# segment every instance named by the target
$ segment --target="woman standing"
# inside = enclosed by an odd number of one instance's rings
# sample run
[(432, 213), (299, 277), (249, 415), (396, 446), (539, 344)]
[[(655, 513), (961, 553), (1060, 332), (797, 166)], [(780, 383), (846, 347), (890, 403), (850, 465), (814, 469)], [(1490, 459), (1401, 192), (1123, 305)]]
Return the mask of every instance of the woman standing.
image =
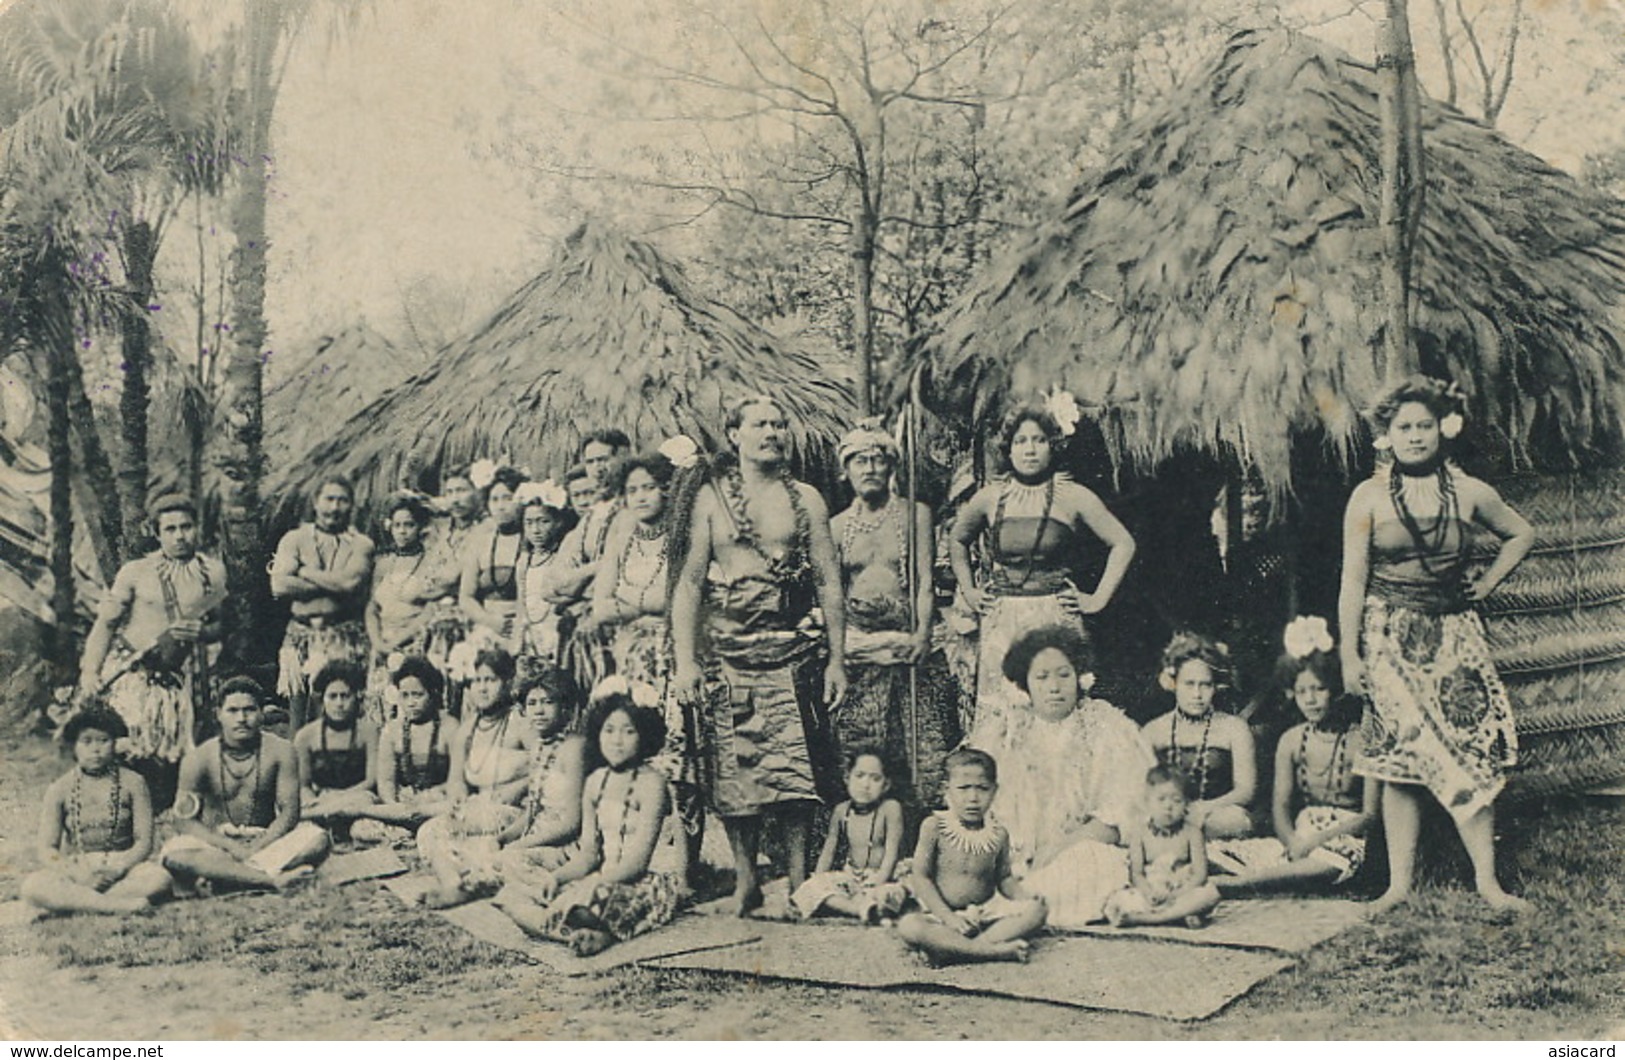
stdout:
[(565, 489), (550, 479), (542, 483), (527, 483), (521, 486), (517, 494), (524, 545), (515, 570), (518, 609), (513, 638), (514, 653), (522, 658), (538, 661), (545, 669), (561, 666), (562, 654), (559, 613), (547, 596), (545, 586), (551, 565), (559, 559), (560, 544), (577, 522)]
[(423, 651), (427, 637), (427, 616), (425, 607), (432, 591), (425, 580), (426, 553), (423, 538), (431, 516), (425, 499), (414, 493), (404, 492), (391, 496), (384, 508), (384, 526), (391, 550), (375, 558), (371, 590), (364, 615), (365, 625), (373, 651), (365, 701), (366, 717), (381, 729), (394, 715), (383, 693), (391, 679), (385, 662), (395, 653), (409, 654)]
[(470, 637), (481, 646), (509, 645), (512, 641), (518, 604), (517, 566), (524, 546), (521, 530), (521, 511), (515, 495), (525, 480), (525, 474), (511, 467), (497, 467), (486, 490), (486, 505), (491, 517), (489, 522), (475, 529), (465, 541), (459, 600), (466, 615), (474, 624)]
[[(1363, 724), (1364, 750), (1355, 771), (1383, 782), (1382, 804), (1391, 874), (1388, 891), (1375, 903), (1380, 912), (1406, 900), (1412, 887), (1423, 792), (1427, 792), (1450, 813), (1471, 861), (1478, 891), (1493, 907), (1519, 909), (1528, 904), (1504, 891), (1495, 875), (1493, 803), (1504, 785), (1504, 770), (1515, 762), (1517, 741), (1508, 696), (1490, 658), (1481, 620), (1473, 609), (1505, 579), (1534, 545), (1534, 529), (1487, 484), (1466, 474), (1447, 459), (1446, 446), (1462, 428), (1462, 399), (1454, 385), (1415, 375), (1384, 394), (1371, 414), (1378, 449), (1393, 455), (1353, 492), (1345, 512), (1343, 569), (1339, 607), (1344, 678), (1351, 689), (1364, 687), (1371, 700)], [(1494, 562), (1474, 581), (1465, 576), (1472, 527), (1484, 527), (1502, 540)]]
[[(1030, 716), (1025, 695), (1001, 673), (1001, 665), (1015, 635), (1038, 626), (1060, 624), (1083, 628), (1083, 619), (1107, 607), (1125, 575), (1136, 549), (1133, 537), (1092, 491), (1055, 472), (1055, 451), (1068, 434), (1049, 407), (1030, 405), (1016, 408), (1006, 419), (997, 449), (1005, 473), (977, 492), (961, 511), (953, 529), (950, 554), (963, 611), (980, 620), (974, 680), (964, 682), (975, 699), (975, 716), (967, 727), (967, 743), (998, 756)], [(1101, 578), (1091, 593), (1080, 590), (1073, 580), (1091, 536), (1110, 549)], [(970, 548), (985, 533), (989, 573), (982, 581), (972, 575)], [(1049, 403), (1076, 413), (1069, 396), (1057, 391)]]

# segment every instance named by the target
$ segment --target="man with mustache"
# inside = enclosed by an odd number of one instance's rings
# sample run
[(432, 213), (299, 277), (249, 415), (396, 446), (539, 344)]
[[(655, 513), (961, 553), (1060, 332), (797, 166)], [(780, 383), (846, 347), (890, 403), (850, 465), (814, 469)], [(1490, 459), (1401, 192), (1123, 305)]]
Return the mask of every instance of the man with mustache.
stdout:
[[(669, 546), (675, 577), (670, 609), (678, 693), (690, 702), (702, 701), (699, 714), (708, 760), (708, 793), (728, 832), (736, 866), (735, 910), (743, 917), (762, 904), (762, 892), (755, 867), (764, 828), (773, 827), (784, 835), (791, 891), (805, 882), (807, 829), (822, 795), (837, 793), (841, 783), (827, 744), (827, 718), (841, 703), (847, 684), (844, 657), (844, 605), (825, 503), (813, 488), (790, 477), (786, 463), (787, 421), (782, 407), (771, 397), (755, 394), (731, 407), (725, 430), (737, 453), (719, 457), (697, 490), (683, 490), (674, 506)], [(716, 658), (721, 679), (706, 698), (700, 654), (701, 639)]]

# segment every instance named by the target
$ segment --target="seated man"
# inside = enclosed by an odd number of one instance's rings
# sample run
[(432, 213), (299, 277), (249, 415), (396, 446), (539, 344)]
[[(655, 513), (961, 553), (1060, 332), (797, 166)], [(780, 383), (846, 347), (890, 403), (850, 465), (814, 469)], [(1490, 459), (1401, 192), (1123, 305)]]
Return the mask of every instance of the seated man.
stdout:
[(324, 829), (300, 820), (299, 776), (292, 744), (261, 729), (264, 694), (258, 684), (248, 677), (235, 677), (223, 685), (218, 713), (221, 734), (188, 752), (182, 762), (175, 813), (178, 835), (162, 846), (162, 865), (176, 878), (178, 891), (183, 894), (190, 883), (204, 894), (223, 889), (281, 890), (305, 874), (326, 854), (330, 842)]

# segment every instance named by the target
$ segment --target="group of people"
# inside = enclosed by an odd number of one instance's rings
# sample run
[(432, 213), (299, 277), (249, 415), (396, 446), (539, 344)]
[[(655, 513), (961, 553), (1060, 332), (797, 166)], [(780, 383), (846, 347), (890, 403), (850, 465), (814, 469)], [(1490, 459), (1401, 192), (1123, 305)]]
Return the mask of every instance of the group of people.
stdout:
[[(1021, 959), (1036, 928), (1199, 921), (1227, 894), (1286, 883), (1343, 882), (1360, 869), (1369, 825), (1383, 818), (1392, 877), (1381, 906), (1405, 900), (1412, 883), (1422, 797), (1431, 794), (1455, 819), (1485, 898), (1516, 907), (1495, 877), (1492, 805), (1517, 750), (1510, 708), (1473, 610), (1533, 545), (1533, 531), (1494, 491), (1446, 458), (1464, 409), (1455, 388), (1417, 376), (1383, 397), (1371, 415), (1379, 470), (1348, 502), (1337, 644), (1325, 619), (1295, 619), (1277, 677), (1303, 718), (1280, 738), (1268, 802), (1270, 838), (1253, 836), (1259, 777), (1252, 729), (1221, 706), (1231, 669), (1224, 646), (1201, 634), (1176, 634), (1157, 675), (1173, 707), (1143, 727), (1090, 692), (1097, 666), (1087, 629), (1110, 604), (1136, 552), (1132, 535), (1096, 495), (1055, 468), (1077, 412), (1061, 393), (1011, 412), (998, 443), (1002, 473), (963, 504), (947, 538), (958, 596), (937, 623), (932, 511), (898, 494), (899, 451), (890, 434), (866, 425), (843, 437), (838, 451), (854, 500), (832, 519), (819, 492), (789, 475), (786, 412), (765, 395), (735, 404), (724, 427), (730, 450), (708, 457), (685, 437), (638, 456), (617, 430), (590, 434), (564, 485), (490, 463), (446, 480), (442, 515), (413, 493), (384, 504), (385, 551), (350, 526), (354, 495), (339, 479), (318, 484), (313, 520), (283, 538), (270, 569), (273, 592), (291, 601), (278, 691), (289, 707), (291, 742), (262, 731), (268, 697), (244, 677), (218, 686), (218, 735), (202, 742), (223, 572), (197, 550), (196, 509), (179, 497), (153, 505), (158, 551), (121, 569), (87, 644), (81, 678), (93, 704), (64, 728), (78, 765), (47, 793), (41, 852), (54, 861), (25, 891), (50, 909), (135, 909), (166, 889), (288, 885), (330, 842), (413, 838), (437, 880), (426, 901), (441, 906), (489, 895), (525, 930), (591, 951), (666, 922), (688, 893), (707, 811), (723, 821), (733, 854), (735, 911), (746, 916), (763, 904), (762, 854), (781, 862), (797, 913), (896, 921), (901, 937), (941, 959)], [(1501, 539), (1493, 563), (1465, 581), (1474, 526)], [(169, 798), (176, 831), (152, 863), (153, 815)], [(1078, 586), (1081, 554), (1104, 549), (1098, 582)], [(809, 874), (808, 847), (820, 827), (825, 841)]]

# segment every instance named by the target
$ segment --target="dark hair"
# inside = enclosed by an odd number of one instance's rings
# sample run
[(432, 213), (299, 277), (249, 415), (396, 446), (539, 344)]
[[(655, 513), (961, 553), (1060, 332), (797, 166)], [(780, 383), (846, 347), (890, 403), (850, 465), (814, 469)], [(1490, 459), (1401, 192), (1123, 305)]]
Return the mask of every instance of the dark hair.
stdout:
[(577, 451), (579, 458), (584, 458), (586, 449), (589, 445), (596, 444), (604, 445), (616, 452), (624, 452), (631, 449), (631, 440), (626, 433), (617, 428), (600, 428), (587, 433), (583, 438)]
[(632, 764), (636, 765), (646, 762), (661, 750), (666, 741), (667, 729), (665, 719), (659, 710), (637, 706), (628, 695), (616, 693), (599, 700), (590, 706), (585, 727), (589, 771), (607, 765), (600, 748), (600, 735), (605, 722), (618, 711), (626, 713), (638, 733), (638, 753)]
[(61, 728), (60, 737), (65, 746), (71, 747), (85, 730), (101, 731), (114, 740), (127, 737), (129, 733), (128, 726), (120, 715), (108, 707), (98, 704), (81, 711), (68, 719)]
[(565, 472), (564, 479), (567, 486), (568, 484), (588, 477), (588, 472), (584, 465), (578, 463), (573, 465)]
[(725, 419), (725, 430), (733, 430), (742, 427), (745, 409), (758, 405), (770, 405), (779, 411), (781, 415), (786, 414), (786, 409), (780, 400), (764, 393), (754, 393), (740, 399), (728, 407)]
[(1024, 692), (1028, 691), (1028, 673), (1035, 658), (1044, 651), (1052, 648), (1062, 651), (1079, 675), (1093, 671), (1095, 663), (1093, 648), (1086, 633), (1073, 626), (1056, 624), (1036, 628), (1023, 633), (1009, 647), (1001, 664), (1004, 677)]
[(1051, 446), (1051, 468), (1053, 469), (1057, 456), (1057, 452), (1065, 438), (1057, 421), (1043, 406), (1035, 404), (1024, 404), (1016, 407), (1007, 414), (1000, 427), (995, 457), (997, 470), (1001, 473), (1008, 473), (1012, 470), (1010, 451), (1016, 434), (1023, 424), (1030, 422), (1035, 424), (1043, 431)]
[(428, 658), (419, 654), (413, 654), (405, 657), (399, 666), (392, 671), (389, 676), (390, 683), (398, 688), (402, 680), (410, 677), (418, 679), (428, 694), (435, 709), (439, 710), (443, 704), (444, 684), (444, 677)]
[(943, 772), (945, 780), (954, 768), (980, 768), (991, 783), (997, 784), (998, 780), (996, 760), (990, 754), (980, 749), (969, 747), (959, 747), (949, 753), (944, 759)]
[(484, 491), (488, 497), (491, 488), (497, 485), (506, 486), (510, 492), (516, 492), (521, 485), (528, 480), (525, 473), (517, 468), (506, 466), (502, 466), (495, 469), (492, 476), (492, 481)]
[(1368, 412), (1368, 418), (1377, 434), (1386, 434), (1401, 406), (1408, 403), (1423, 404), (1439, 420), (1452, 413), (1463, 413), (1465, 409), (1464, 397), (1455, 383), (1418, 374), (1410, 376), (1383, 392)]
[(531, 691), (541, 689), (558, 708), (558, 715), (552, 726), (541, 734), (544, 738), (550, 737), (570, 727), (580, 710), (580, 696), (579, 687), (570, 671), (559, 667), (549, 666), (531, 674), (519, 684), (515, 697), (515, 704), (522, 710)]
[(471, 671), (476, 671), (482, 667), (488, 668), (503, 682), (512, 682), (516, 672), (516, 663), (514, 657), (506, 650), (498, 646), (490, 646), (479, 650), (475, 655)]
[(361, 667), (355, 663), (347, 660), (337, 659), (325, 663), (318, 671), (311, 683), (311, 690), (318, 699), (323, 696), (328, 686), (337, 681), (342, 681), (359, 697), (365, 690), (365, 674)]
[(1186, 784), (1185, 774), (1177, 766), (1166, 764), (1160, 764), (1150, 768), (1146, 774), (1145, 783), (1148, 788), (1168, 784), (1175, 784), (1180, 790), (1182, 794), (1185, 790)]
[(266, 693), (258, 682), (246, 675), (240, 675), (229, 678), (222, 684), (217, 694), (217, 703), (223, 705), (230, 696), (238, 694), (246, 694), (251, 696), (255, 701), (257, 705), (263, 705), (266, 700)]
[(631, 457), (621, 462), (609, 484), (609, 488), (614, 495), (624, 495), (626, 485), (631, 473), (636, 470), (643, 470), (652, 478), (660, 489), (668, 491), (676, 472), (675, 465), (663, 454), (657, 451), (649, 451)]
[(1208, 636), (1188, 631), (1182, 631), (1175, 634), (1162, 654), (1162, 670), (1172, 678), (1177, 679), (1179, 669), (1188, 661), (1197, 660), (1207, 665), (1212, 672), (1216, 685), (1227, 685), (1231, 667), (1228, 649)]
[(886, 751), (879, 742), (861, 741), (844, 748), (842, 756), (843, 766), (843, 775), (851, 773), (860, 758), (867, 756), (874, 757), (880, 763), (882, 774), (888, 778), (893, 777), (893, 763)]
[(190, 515), (195, 524), (199, 517), (197, 505), (190, 497), (176, 493), (168, 493), (154, 499), (148, 508), (148, 515), (155, 531), (162, 515), (171, 512), (183, 512)]
[(1296, 679), (1305, 671), (1311, 671), (1323, 682), (1334, 697), (1341, 694), (1343, 690), (1340, 661), (1335, 652), (1326, 652), (1317, 650), (1300, 657), (1285, 652), (1276, 660), (1274, 675), (1277, 685), (1291, 698)]
[(432, 516), (427, 502), (417, 494), (402, 492), (394, 495), (386, 501), (381, 514), (382, 519), (386, 524), (398, 511), (406, 510), (420, 527), (427, 525)]

